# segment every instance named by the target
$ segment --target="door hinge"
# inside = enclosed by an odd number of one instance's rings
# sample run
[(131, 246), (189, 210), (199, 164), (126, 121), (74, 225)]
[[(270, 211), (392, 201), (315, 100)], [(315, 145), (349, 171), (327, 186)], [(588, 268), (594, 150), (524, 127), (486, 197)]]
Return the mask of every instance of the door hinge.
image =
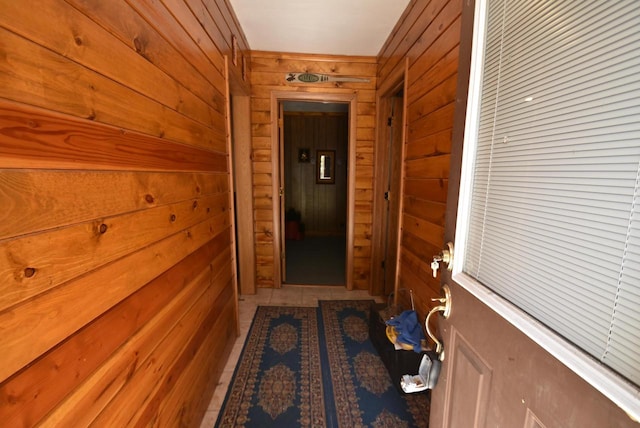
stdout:
[(390, 201), (391, 193), (390, 191), (386, 191), (384, 194), (384, 198), (386, 201)]
[(391, 127), (393, 123), (393, 117), (389, 117), (388, 120), (388, 126)]
[(280, 197), (284, 196), (284, 191), (283, 187), (280, 187), (279, 190), (279, 195)]
[(381, 268), (384, 269), (385, 269), (385, 260), (381, 261)]

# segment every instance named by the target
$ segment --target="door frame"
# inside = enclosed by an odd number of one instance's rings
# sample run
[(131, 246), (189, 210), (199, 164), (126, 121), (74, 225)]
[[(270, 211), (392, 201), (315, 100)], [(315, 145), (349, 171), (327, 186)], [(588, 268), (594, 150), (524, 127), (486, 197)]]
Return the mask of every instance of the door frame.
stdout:
[[(255, 259), (255, 249), (253, 245), (253, 236), (246, 233), (238, 234), (239, 224), (246, 228), (246, 218), (251, 220), (250, 226), (253, 231), (253, 199), (242, 198), (236, 206), (234, 194), (238, 188), (251, 190), (248, 194), (252, 195), (252, 170), (244, 171), (240, 168), (236, 171), (235, 165), (239, 157), (250, 155), (251, 149), (250, 131), (251, 127), (250, 120), (245, 119), (243, 113), (250, 108), (250, 91), (248, 86), (237, 73), (234, 67), (230, 67), (229, 58), (225, 54), (224, 58), (225, 96), (225, 115), (227, 163), (229, 190), (229, 214), (231, 222), (231, 248), (234, 304), (235, 308), (236, 334), (240, 335), (239, 300), (239, 274), (242, 273), (248, 279), (247, 284), (253, 284), (253, 293), (250, 288), (245, 291), (255, 295), (255, 272), (253, 268)], [(233, 114), (239, 115), (240, 120), (232, 121)], [(238, 101), (235, 106), (232, 102), (232, 97)], [(245, 268), (247, 264), (251, 267), (250, 271)]]
[(283, 241), (284, 233), (282, 226), (283, 213), (281, 209), (281, 199), (284, 195), (282, 190), (285, 183), (281, 183), (281, 146), (279, 136), (279, 104), (284, 101), (299, 101), (344, 103), (349, 105), (349, 122), (347, 176), (347, 214), (346, 237), (345, 284), (347, 290), (353, 290), (353, 269), (355, 216), (355, 174), (356, 152), (356, 133), (357, 93), (338, 94), (334, 93), (310, 93), (290, 91), (272, 91), (270, 101), (271, 123), (272, 182), (273, 230), (273, 249), (274, 253), (273, 274), (274, 288), (282, 288), (282, 265), (281, 260), (284, 249)]
[(251, 138), (251, 120), (250, 93), (248, 87), (239, 82), (236, 76), (230, 74), (228, 114), (229, 144), (229, 154), (233, 184), (231, 191), (235, 209), (234, 222), (237, 250), (237, 280), (239, 284), (239, 294), (256, 294), (254, 229), (253, 214), (254, 207), (253, 200), (253, 174)]
[(373, 195), (372, 240), (371, 274), (372, 278), (370, 286), (370, 294), (375, 296), (384, 294), (384, 288), (381, 280), (385, 278), (385, 273), (381, 263), (385, 259), (384, 232), (387, 227), (386, 206), (384, 191), (389, 173), (386, 164), (386, 158), (389, 151), (388, 133), (386, 123), (389, 114), (388, 99), (394, 96), (400, 89), (404, 91), (401, 126), (402, 130), (401, 141), (402, 147), (400, 157), (400, 182), (398, 192), (395, 196), (400, 198), (398, 206), (398, 219), (395, 254), (395, 260), (386, 260), (387, 264), (394, 262), (396, 269), (393, 290), (397, 297), (398, 276), (399, 270), (400, 244), (403, 203), (402, 199), (405, 175), (404, 170), (405, 147), (407, 135), (407, 87), (409, 60), (405, 57), (405, 61), (398, 63), (376, 92), (376, 109), (377, 127), (375, 147), (374, 177), (381, 177), (381, 180), (374, 180)]

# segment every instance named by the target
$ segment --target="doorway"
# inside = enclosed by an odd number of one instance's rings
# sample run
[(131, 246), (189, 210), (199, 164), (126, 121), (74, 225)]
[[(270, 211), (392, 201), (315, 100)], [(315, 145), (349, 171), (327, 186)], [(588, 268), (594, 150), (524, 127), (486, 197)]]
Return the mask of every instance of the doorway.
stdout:
[[(354, 240), (355, 182), (355, 154), (356, 124), (353, 113), (356, 109), (357, 94), (309, 94), (297, 92), (272, 92), (271, 111), (274, 118), (272, 131), (273, 173), (273, 183), (274, 195), (280, 195), (273, 200), (274, 222), (274, 253), (281, 255), (274, 263), (274, 286), (279, 287), (283, 284), (320, 284), (345, 286), (348, 290), (352, 289)], [(318, 133), (323, 134), (334, 127), (335, 138), (346, 139), (342, 149), (324, 143), (312, 146), (309, 139), (285, 146), (285, 121), (297, 115), (302, 117), (314, 115), (325, 117), (337, 117), (326, 122), (334, 121), (341, 125), (320, 124)], [(292, 193), (300, 184), (291, 179), (291, 184), (287, 184), (288, 177), (285, 170), (286, 163), (292, 163), (295, 168), (305, 169), (308, 173), (307, 178), (319, 192), (320, 199), (317, 204), (320, 215), (312, 214), (309, 191), (305, 190), (304, 205), (289, 203), (289, 199), (296, 200)], [(294, 255), (291, 267), (295, 267), (296, 257), (302, 256), (313, 268), (300, 267), (301, 275), (290, 269), (291, 278), (287, 278), (288, 258)], [(306, 109), (341, 109), (338, 111), (299, 111), (301, 103), (305, 103)], [(297, 248), (296, 244), (314, 243), (318, 245), (309, 245), (312, 251), (305, 255), (303, 248)], [(287, 235), (287, 219), (299, 220), (297, 228), (291, 227)], [(329, 264), (333, 258), (333, 266), (325, 269), (320, 261), (323, 256)], [(339, 187), (344, 195), (339, 197), (334, 194)], [(299, 118), (298, 124), (305, 122)], [(285, 115), (285, 103), (288, 111)], [(295, 148), (289, 151), (289, 145)]]
[(408, 65), (406, 62), (398, 65), (388, 79), (379, 90), (377, 98), (378, 110), (377, 117), (378, 129), (375, 164), (374, 207), (372, 246), (372, 277), (371, 294), (387, 296), (396, 291), (398, 258), (400, 239), (400, 231), (402, 204), (403, 169), (406, 113), (405, 80)]
[(388, 116), (386, 125), (387, 141), (387, 161), (385, 165), (383, 182), (384, 188), (384, 198), (386, 207), (383, 220), (383, 260), (381, 264), (383, 285), (383, 293), (386, 297), (395, 290), (398, 244), (398, 236), (400, 208), (402, 154), (403, 136), (402, 132), (403, 124), (403, 114), (404, 94), (402, 89), (386, 99), (386, 106), (388, 110)]
[(283, 283), (292, 284), (327, 285), (345, 285), (348, 144), (348, 104), (338, 103), (299, 101), (283, 101), (282, 105), (283, 121), (282, 131), (284, 199), (285, 219), (285, 261), (283, 271)]

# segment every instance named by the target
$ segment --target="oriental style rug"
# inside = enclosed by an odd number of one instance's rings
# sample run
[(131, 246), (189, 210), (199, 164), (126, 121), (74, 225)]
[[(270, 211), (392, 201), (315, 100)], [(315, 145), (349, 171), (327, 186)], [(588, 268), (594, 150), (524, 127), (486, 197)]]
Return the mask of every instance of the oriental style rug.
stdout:
[(320, 339), (323, 344), (322, 351), (325, 392), (325, 403), (327, 407), (327, 418), (331, 427), (395, 427), (428, 427), (430, 404), (426, 394), (400, 394), (393, 384), (388, 372), (369, 338), (369, 314), (372, 301), (320, 301)]
[(329, 427), (428, 427), (429, 401), (425, 394), (401, 395), (393, 385), (387, 371), (368, 337), (368, 320), (371, 301), (321, 301), (320, 308), (259, 306), (256, 313), (215, 427)]

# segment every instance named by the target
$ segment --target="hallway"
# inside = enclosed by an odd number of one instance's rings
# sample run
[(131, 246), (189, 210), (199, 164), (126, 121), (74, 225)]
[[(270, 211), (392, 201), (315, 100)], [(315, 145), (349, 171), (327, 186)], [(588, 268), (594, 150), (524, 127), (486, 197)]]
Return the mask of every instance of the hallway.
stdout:
[(345, 268), (346, 244), (344, 236), (318, 236), (314, 237), (306, 237), (301, 240), (286, 240), (286, 283), (301, 285), (345, 285)]

